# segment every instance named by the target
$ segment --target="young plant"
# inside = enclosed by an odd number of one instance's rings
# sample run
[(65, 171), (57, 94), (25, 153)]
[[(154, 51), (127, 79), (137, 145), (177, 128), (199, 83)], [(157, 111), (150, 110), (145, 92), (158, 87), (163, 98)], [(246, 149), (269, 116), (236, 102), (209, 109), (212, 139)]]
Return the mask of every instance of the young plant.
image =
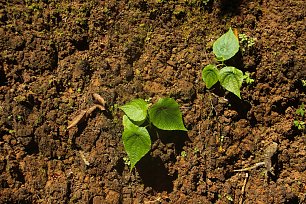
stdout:
[[(202, 71), (202, 78), (205, 83), (207, 88), (209, 89), (219, 81), (221, 86), (241, 99), (240, 93), (240, 89), (245, 78), (247, 81), (247, 83), (252, 83), (252, 79), (248, 75), (244, 75), (242, 71), (232, 66), (226, 66), (224, 61), (231, 59), (239, 50), (239, 43), (238, 39), (230, 27), (229, 31), (224, 34), (214, 42), (213, 47), (213, 53), (215, 54), (216, 58), (221, 64), (216, 65), (212, 64), (206, 65)], [(218, 67), (222, 67), (219, 71)]]
[(250, 37), (245, 34), (240, 34), (238, 35), (239, 39), (239, 40), (241, 44), (241, 48), (242, 52), (250, 51), (253, 47), (255, 44), (256, 38), (254, 38)]
[(135, 99), (120, 107), (120, 109), (124, 111), (123, 121), (124, 131), (122, 136), (124, 147), (128, 155), (130, 162), (130, 169), (132, 170), (137, 162), (144, 156), (148, 153), (151, 148), (151, 140), (150, 135), (147, 128), (156, 128), (162, 130), (176, 130), (187, 131), (183, 123), (182, 116), (179, 106), (175, 100), (171, 98), (161, 98), (157, 103), (151, 106), (145, 100), (141, 99)]
[[(296, 116), (298, 117), (300, 116), (303, 120), (304, 118), (305, 113), (306, 109), (305, 111), (305, 106), (303, 102), (296, 111)], [(299, 120), (296, 118), (293, 123), (295, 127), (299, 130), (304, 130), (305, 128), (305, 122), (301, 120)]]

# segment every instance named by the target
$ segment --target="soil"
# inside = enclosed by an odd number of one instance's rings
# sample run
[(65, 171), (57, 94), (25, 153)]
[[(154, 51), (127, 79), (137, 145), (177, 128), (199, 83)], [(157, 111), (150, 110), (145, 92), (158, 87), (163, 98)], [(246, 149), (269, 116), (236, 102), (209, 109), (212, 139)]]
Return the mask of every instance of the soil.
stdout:
[[(212, 0), (208, 1), (192, 0), (181, 1), (165, 0), (102, 1), (96, 0), (80, 1), (40, 0), (10, 1), (0, 3), (0, 172), (0, 203), (221, 203), (306, 203), (306, 143), (305, 130), (299, 130), (293, 124), (293, 120), (306, 121), (295, 112), (302, 103), (306, 104), (305, 91), (306, 70), (305, 65), (306, 36), (305, 31), (306, 23), (305, 19), (306, 5), (303, 0), (280, 1), (276, 0)], [(126, 155), (121, 138), (123, 129), (121, 121), (123, 113), (117, 107), (135, 98), (151, 99), (153, 103), (164, 96), (172, 97), (179, 103), (188, 132), (164, 132), (153, 140), (152, 149), (131, 172), (125, 161)], [(231, 63), (244, 72), (248, 71), (255, 81), (251, 84), (244, 84), (241, 91), (242, 100), (216, 86), (209, 91), (202, 80), (201, 71), (207, 64), (215, 62), (212, 47), (213, 42), (230, 28), (235, 28), (240, 33), (256, 39), (254, 46), (246, 47)], [(235, 169), (246, 168), (263, 161), (265, 149), (273, 142), (278, 143), (278, 150), (273, 160), (276, 175), (269, 174), (267, 180), (264, 167), (249, 171), (247, 181), (245, 172), (234, 172)], [(99, 93), (106, 101), (106, 111), (96, 109), (86, 120), (74, 127), (67, 129), (68, 124), (82, 111), (94, 105), (93, 93)]]

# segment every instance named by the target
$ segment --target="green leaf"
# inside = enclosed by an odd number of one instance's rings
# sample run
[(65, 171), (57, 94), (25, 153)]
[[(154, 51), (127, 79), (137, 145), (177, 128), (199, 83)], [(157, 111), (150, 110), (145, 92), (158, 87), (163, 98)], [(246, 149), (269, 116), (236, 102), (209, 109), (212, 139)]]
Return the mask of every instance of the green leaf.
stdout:
[(240, 93), (240, 89), (242, 85), (243, 81), (243, 72), (238, 69), (234, 67), (225, 67), (221, 69), (219, 73), (219, 80), (221, 85), (227, 90), (233, 93), (241, 99)]
[(231, 28), (230, 27), (229, 31), (224, 34), (214, 42), (213, 47), (213, 52), (216, 56), (219, 61), (224, 61), (229, 59), (233, 57), (239, 50), (239, 42), (237, 38), (233, 32)]
[(180, 130), (187, 131), (183, 123), (182, 116), (181, 112), (180, 111), (178, 103), (173, 99), (171, 98), (162, 98), (155, 104), (149, 110), (149, 117), (154, 126), (162, 130)]
[(301, 116), (304, 117), (305, 111), (305, 106), (303, 102), (296, 111), (296, 115), (297, 114)]
[(132, 127), (136, 126), (138, 125), (136, 125), (125, 115), (123, 117), (123, 123), (124, 129), (134, 128)]
[(132, 170), (137, 162), (144, 156), (148, 153), (151, 147), (151, 141), (150, 136), (146, 128), (137, 126), (135, 125), (130, 121), (126, 121), (129, 120), (126, 116), (124, 120), (127, 120), (123, 123), (126, 123), (122, 137), (125, 150), (127, 153), (131, 163), (131, 170)]
[(137, 124), (140, 125), (144, 122), (147, 116), (148, 103), (142, 99), (135, 99), (120, 107), (129, 118), (133, 121), (138, 122)]
[(219, 71), (215, 65), (209, 64), (210, 65), (205, 66), (203, 70), (202, 71), (202, 78), (205, 83), (207, 88), (210, 89), (214, 84), (218, 82), (218, 75)]

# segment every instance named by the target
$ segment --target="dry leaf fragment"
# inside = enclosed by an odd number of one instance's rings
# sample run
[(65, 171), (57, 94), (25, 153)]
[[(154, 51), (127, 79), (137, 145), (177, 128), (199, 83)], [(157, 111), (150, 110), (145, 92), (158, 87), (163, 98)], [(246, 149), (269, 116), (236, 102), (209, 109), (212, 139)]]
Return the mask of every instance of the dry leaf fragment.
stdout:
[(87, 109), (86, 113), (86, 117), (90, 117), (88, 116), (97, 108), (99, 108), (101, 110), (105, 110), (105, 108), (101, 105), (95, 105), (93, 106), (88, 109)]
[(79, 115), (76, 116), (72, 121), (70, 125), (68, 125), (67, 129), (69, 129), (75, 126), (79, 123), (84, 119), (87, 112), (88, 111), (82, 110)]
[(95, 105), (86, 110), (86, 117), (87, 117), (91, 116), (89, 115), (98, 107)]
[(106, 103), (103, 97), (96, 93), (93, 94), (94, 99), (98, 101), (100, 104), (100, 106), (101, 104), (104, 108)]
[(94, 99), (100, 104), (97, 104), (93, 106), (86, 110), (82, 110), (79, 115), (75, 117), (72, 121), (70, 125), (68, 125), (67, 129), (69, 129), (75, 126), (81, 122), (85, 119), (89, 117), (92, 112), (97, 108), (98, 108), (103, 111), (104, 109), (105, 111), (105, 105), (106, 103), (104, 99), (99, 94), (95, 93), (93, 95)]
[(96, 107), (103, 111), (104, 110), (106, 110), (104, 106), (100, 105), (96, 105)]

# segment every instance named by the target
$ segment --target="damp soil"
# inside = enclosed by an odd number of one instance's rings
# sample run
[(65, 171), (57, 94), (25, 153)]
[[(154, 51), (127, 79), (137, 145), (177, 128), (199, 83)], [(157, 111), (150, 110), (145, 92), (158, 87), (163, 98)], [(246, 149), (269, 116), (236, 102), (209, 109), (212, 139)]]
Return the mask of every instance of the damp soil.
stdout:
[[(179, 1), (165, 0), (110, 0), (106, 1), (13, 0), (0, 2), (0, 173), (0, 203), (206, 203), (306, 203), (306, 143), (305, 130), (300, 130), (293, 125), (294, 120), (305, 121), (296, 111), (302, 103), (306, 104), (305, 91), (306, 71), (305, 67), (306, 47), (305, 18), (306, 6), (303, 0), (278, 1), (274, 0), (237, 0), (233, 1), (225, 0), (206, 1), (194, 0)], [(179, 103), (188, 132), (162, 132), (153, 140), (152, 149), (136, 166), (134, 170), (129, 170), (122, 141), (122, 113), (117, 107), (135, 98), (151, 99), (152, 103), (162, 97), (172, 97)], [(215, 61), (212, 51), (212, 43), (230, 27), (254, 40), (255, 44), (244, 49), (231, 63), (244, 72), (248, 71), (254, 80), (253, 84), (243, 84), (241, 92), (242, 100), (216, 86), (208, 90), (202, 80), (201, 71), (204, 66)], [(278, 143), (278, 150), (272, 159), (275, 174), (265, 175), (265, 168), (256, 168), (247, 173), (233, 170), (249, 167), (263, 160), (265, 149), (274, 142)], [(106, 100), (106, 111), (96, 109), (86, 119), (73, 128), (67, 129), (68, 124), (82, 111), (95, 105), (93, 93), (101, 95)]]

